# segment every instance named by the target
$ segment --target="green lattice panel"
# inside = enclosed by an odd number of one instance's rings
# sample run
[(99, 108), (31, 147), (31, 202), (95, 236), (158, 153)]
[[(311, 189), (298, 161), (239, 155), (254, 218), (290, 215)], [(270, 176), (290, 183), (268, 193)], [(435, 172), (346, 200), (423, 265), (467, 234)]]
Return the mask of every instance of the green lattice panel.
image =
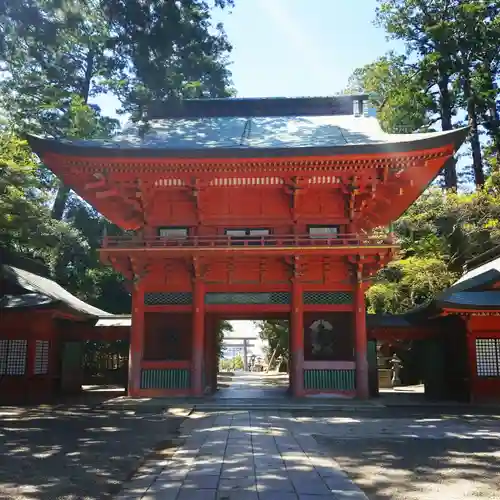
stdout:
[(277, 304), (290, 304), (290, 293), (286, 292), (254, 293), (224, 293), (210, 292), (206, 294), (205, 299), (207, 304)]
[(190, 389), (190, 371), (187, 369), (143, 369), (141, 372), (141, 389), (170, 389), (174, 390), (183, 389)]
[(144, 303), (151, 306), (158, 305), (188, 305), (192, 303), (192, 292), (180, 292), (176, 293), (170, 292), (148, 292), (144, 294)]
[(351, 369), (339, 369), (335, 370), (331, 369), (323, 370), (309, 370), (304, 370), (304, 388), (311, 390), (326, 390), (349, 391), (355, 391), (355, 370)]
[(303, 298), (304, 304), (333, 304), (337, 305), (352, 304), (352, 295), (350, 292), (340, 291), (307, 291), (303, 293)]

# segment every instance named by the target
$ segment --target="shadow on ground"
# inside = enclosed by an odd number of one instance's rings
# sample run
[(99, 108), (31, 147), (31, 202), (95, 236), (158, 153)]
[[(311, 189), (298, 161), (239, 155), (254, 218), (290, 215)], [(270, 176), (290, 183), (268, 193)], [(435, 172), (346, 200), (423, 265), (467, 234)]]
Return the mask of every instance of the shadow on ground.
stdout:
[(143, 462), (144, 457), (161, 455), (161, 450), (172, 447), (179, 427), (183, 420), (182, 416), (135, 412), (127, 410), (106, 410), (83, 405), (74, 405), (61, 408), (42, 408), (0, 407), (0, 500), (49, 500), (104, 499), (120, 490), (122, 482), (128, 479)]
[(375, 438), (363, 439), (337, 439), (324, 436), (315, 436), (320, 445), (324, 446), (350, 477), (355, 482), (364, 490), (371, 500), (440, 500), (444, 499), (463, 500), (475, 498), (500, 500), (499, 484), (500, 470), (500, 441), (491, 439), (417, 439), (405, 438), (379, 439)]

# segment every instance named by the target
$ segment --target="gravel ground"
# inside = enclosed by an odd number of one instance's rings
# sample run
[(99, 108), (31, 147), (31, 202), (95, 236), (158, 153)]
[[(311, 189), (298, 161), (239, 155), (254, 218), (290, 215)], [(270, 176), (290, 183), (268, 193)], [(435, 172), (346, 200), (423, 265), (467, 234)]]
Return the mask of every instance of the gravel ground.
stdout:
[(500, 500), (500, 441), (493, 439), (448, 439), (402, 438), (380, 439), (375, 438), (355, 439), (345, 439), (322, 436), (315, 436), (320, 445), (324, 446), (350, 477), (373, 500), (470, 500), (477, 499)]
[(182, 416), (175, 416), (141, 412), (135, 415), (134, 411), (94, 409), (88, 406), (81, 405), (63, 408), (10, 408), (0, 407), (0, 500), (89, 500), (110, 498), (111, 494), (120, 490), (122, 482), (130, 477), (145, 457), (161, 455), (162, 451), (172, 447), (178, 429), (183, 420)]

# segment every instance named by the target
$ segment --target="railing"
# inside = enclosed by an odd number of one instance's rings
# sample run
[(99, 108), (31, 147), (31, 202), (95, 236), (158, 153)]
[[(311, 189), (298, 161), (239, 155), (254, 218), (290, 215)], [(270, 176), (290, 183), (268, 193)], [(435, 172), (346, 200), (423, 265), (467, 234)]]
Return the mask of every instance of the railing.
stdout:
[(375, 235), (341, 234), (324, 237), (305, 235), (273, 235), (240, 237), (222, 235), (206, 236), (189, 236), (181, 238), (171, 238), (159, 236), (147, 237), (133, 236), (124, 236), (104, 237), (103, 242), (103, 248), (108, 249), (169, 248), (222, 248), (242, 246), (247, 247), (324, 247), (359, 246), (394, 246), (394, 238), (390, 235)]

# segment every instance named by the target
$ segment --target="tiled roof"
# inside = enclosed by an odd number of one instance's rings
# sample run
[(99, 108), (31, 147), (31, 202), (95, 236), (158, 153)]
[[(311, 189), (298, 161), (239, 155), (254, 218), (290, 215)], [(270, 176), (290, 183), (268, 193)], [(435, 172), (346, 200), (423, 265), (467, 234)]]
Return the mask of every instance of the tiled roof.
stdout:
[(403, 315), (377, 314), (367, 314), (367, 324), (368, 328), (380, 328), (384, 327), (401, 328), (407, 328), (413, 326)]
[(194, 150), (219, 148), (224, 149), (282, 148), (337, 147), (359, 145), (379, 145), (395, 143), (401, 144), (453, 134), (457, 131), (410, 134), (388, 134), (383, 132), (377, 119), (373, 117), (346, 115), (327, 115), (329, 116), (257, 117), (249, 119), (242, 117), (212, 117), (208, 118), (155, 120), (151, 122), (149, 131), (141, 138), (137, 125), (131, 125), (125, 128), (121, 134), (109, 140), (57, 140), (63, 144), (92, 148), (133, 149)]
[(469, 292), (460, 292), (449, 294), (436, 300), (438, 307), (451, 309), (455, 308), (462, 309), (500, 309), (500, 291), (473, 291)]
[(51, 298), (43, 294), (37, 293), (28, 293), (20, 295), (5, 295), (0, 298), (0, 309), (34, 308), (47, 306), (56, 302)]
[(2, 274), (3, 278), (17, 284), (28, 293), (16, 296), (8, 296), (6, 303), (8, 307), (28, 307), (30, 301), (34, 307), (42, 304), (57, 303), (62, 303), (74, 311), (81, 314), (92, 317), (113, 317), (113, 315), (90, 305), (77, 298), (58, 284), (51, 280), (12, 266), (2, 265)]
[(498, 257), (475, 268), (474, 268), (467, 272), (445, 292), (451, 293), (466, 290), (472, 290), (487, 286), (500, 280), (500, 257)]

